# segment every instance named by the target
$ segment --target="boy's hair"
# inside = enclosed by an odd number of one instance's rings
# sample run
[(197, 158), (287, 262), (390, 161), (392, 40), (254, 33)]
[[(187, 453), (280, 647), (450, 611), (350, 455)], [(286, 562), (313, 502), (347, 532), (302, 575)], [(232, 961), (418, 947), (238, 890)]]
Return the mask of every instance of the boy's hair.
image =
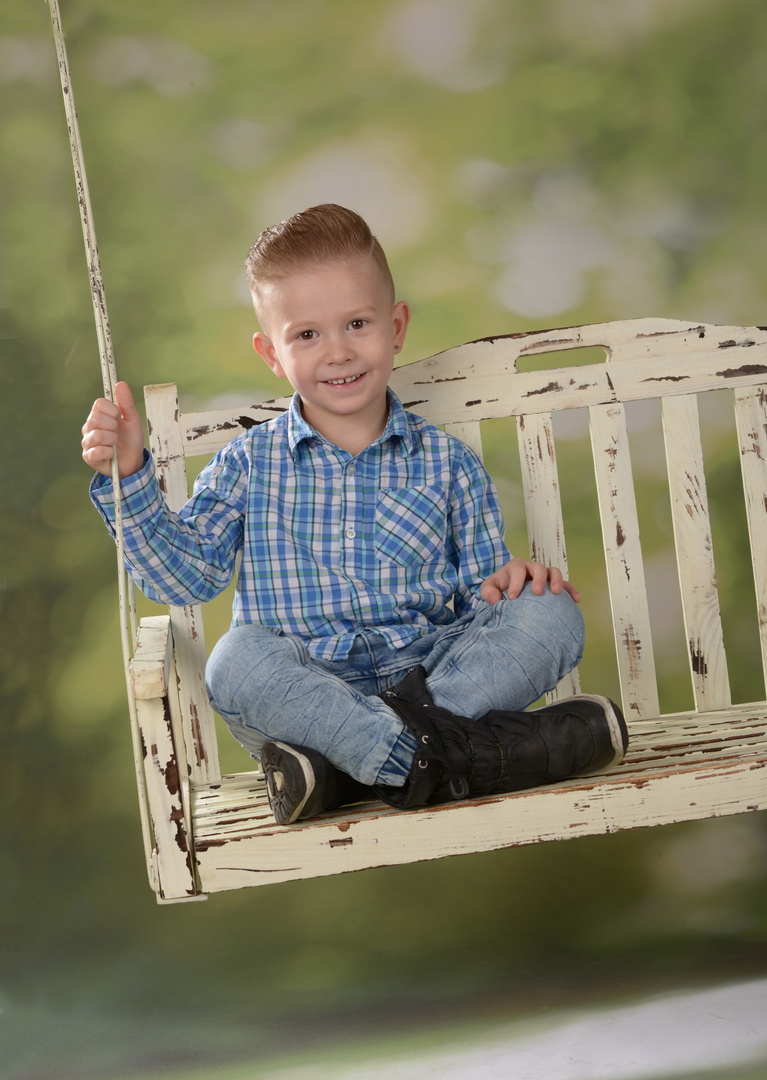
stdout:
[(335, 204), (320, 204), (295, 214), (289, 218), (264, 230), (253, 244), (246, 261), (246, 274), (257, 312), (264, 285), (269, 284), (302, 266), (327, 262), (344, 262), (361, 257), (372, 256), (394, 301), (394, 284), (383, 249), (362, 217), (354, 211)]

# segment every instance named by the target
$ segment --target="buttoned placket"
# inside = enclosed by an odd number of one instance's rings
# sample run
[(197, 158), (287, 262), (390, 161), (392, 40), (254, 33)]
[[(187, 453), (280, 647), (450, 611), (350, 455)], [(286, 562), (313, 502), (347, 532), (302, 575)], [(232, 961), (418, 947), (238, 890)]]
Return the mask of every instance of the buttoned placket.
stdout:
[(361, 572), (362, 555), (360, 545), (364, 540), (364, 508), (360, 482), (363, 470), (357, 458), (353, 458), (342, 463), (343, 473), (342, 521), (343, 543), (343, 567), (351, 586), (351, 602), (357, 616), (361, 617), (359, 594), (364, 593), (365, 587)]

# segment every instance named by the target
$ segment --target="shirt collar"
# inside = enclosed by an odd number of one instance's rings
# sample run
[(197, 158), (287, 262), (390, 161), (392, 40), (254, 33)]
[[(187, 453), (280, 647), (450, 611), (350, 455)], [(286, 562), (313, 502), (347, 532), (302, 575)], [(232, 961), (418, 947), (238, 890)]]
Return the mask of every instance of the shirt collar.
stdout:
[[(413, 438), (406, 411), (396, 394), (388, 387), (387, 392), (389, 407), (389, 415), (386, 427), (378, 442), (383, 443), (392, 438), (399, 438), (404, 449), (408, 454), (413, 448)], [(288, 412), (288, 444), (293, 454), (301, 443), (323, 438), (304, 418), (301, 411), (301, 400), (297, 391), (293, 396)]]
[(297, 391), (292, 398), (288, 413), (288, 441), (291, 452), (295, 452), (296, 448), (302, 443), (319, 437), (317, 432), (304, 420), (301, 410), (301, 400)]

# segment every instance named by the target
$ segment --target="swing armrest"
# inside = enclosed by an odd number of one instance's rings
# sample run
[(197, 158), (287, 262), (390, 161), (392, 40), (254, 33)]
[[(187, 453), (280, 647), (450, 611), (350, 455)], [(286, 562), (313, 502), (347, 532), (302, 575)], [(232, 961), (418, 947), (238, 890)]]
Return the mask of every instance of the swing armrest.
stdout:
[(144, 617), (139, 625), (134, 656), (131, 662), (132, 679), (135, 698), (139, 700), (146, 700), (165, 697), (168, 692), (170, 671), (172, 660), (172, 636), (169, 616)]
[(177, 734), (178, 708), (173, 651), (173, 635), (169, 615), (143, 618), (138, 628), (135, 652), (131, 664), (132, 683), (136, 704), (139, 743), (143, 757), (144, 794), (147, 799), (154, 840), (149, 866), (149, 876), (160, 903), (170, 896), (177, 899), (200, 899), (191, 844), (188, 772), (182, 738)]

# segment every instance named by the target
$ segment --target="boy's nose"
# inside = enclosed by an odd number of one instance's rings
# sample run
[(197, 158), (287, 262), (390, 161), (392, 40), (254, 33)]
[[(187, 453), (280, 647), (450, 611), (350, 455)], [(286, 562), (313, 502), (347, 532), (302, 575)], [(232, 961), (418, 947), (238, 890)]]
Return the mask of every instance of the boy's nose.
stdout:
[(342, 338), (334, 338), (328, 341), (328, 347), (326, 357), (329, 363), (342, 364), (347, 362), (353, 358), (353, 351), (347, 341)]

